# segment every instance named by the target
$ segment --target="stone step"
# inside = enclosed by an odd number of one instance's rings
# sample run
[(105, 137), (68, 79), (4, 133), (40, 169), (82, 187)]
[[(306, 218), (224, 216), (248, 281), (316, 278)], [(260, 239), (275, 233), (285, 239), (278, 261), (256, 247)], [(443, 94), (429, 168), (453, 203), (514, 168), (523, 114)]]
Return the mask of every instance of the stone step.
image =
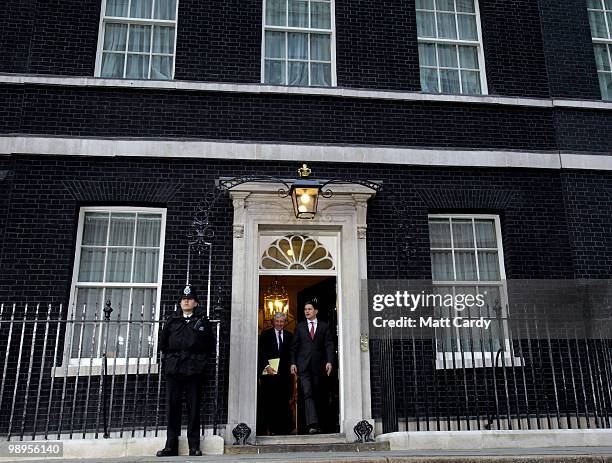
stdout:
[(308, 453), (323, 452), (361, 452), (384, 451), (390, 450), (389, 442), (372, 442), (368, 443), (312, 443), (290, 444), (254, 444), (242, 446), (225, 445), (225, 454), (231, 455), (248, 454), (283, 453), (308, 452)]
[(256, 444), (265, 445), (288, 444), (321, 444), (342, 443), (346, 443), (346, 438), (344, 433), (334, 433), (330, 434), (300, 435), (289, 435), (267, 436), (257, 436), (256, 440)]

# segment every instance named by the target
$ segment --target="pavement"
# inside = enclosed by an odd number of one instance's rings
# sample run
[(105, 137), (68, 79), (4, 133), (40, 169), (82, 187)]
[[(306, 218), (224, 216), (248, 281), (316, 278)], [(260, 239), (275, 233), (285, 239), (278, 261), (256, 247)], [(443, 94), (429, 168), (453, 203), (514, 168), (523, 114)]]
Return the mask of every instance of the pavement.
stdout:
[[(142, 457), (103, 459), (61, 459), (56, 458), (52, 460), (70, 463), (147, 463), (178, 462), (261, 463), (281, 463), (285, 462), (304, 463), (329, 463), (333, 462), (348, 463), (482, 463), (486, 462), (507, 463), (612, 463), (612, 446), (608, 447), (575, 447), (531, 448), (527, 449), (519, 448), (476, 450), (439, 450), (358, 452), (311, 452), (297, 453), (228, 455), (193, 457), (183, 456), (166, 458)], [(27, 459), (22, 457), (11, 460), (23, 463), (39, 463), (44, 460)]]

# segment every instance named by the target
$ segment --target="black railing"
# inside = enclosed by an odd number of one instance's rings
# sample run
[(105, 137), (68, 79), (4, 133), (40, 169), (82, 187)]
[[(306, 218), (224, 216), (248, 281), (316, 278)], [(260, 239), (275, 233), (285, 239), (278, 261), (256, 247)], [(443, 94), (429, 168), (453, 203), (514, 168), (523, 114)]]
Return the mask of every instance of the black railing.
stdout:
[[(157, 436), (160, 430), (165, 428), (165, 382), (162, 373), (163, 355), (157, 348), (157, 339), (163, 324), (155, 307), (149, 309), (142, 307), (122, 311), (120, 305), (113, 312), (96, 306), (94, 310), (88, 310), (87, 306), (73, 307), (66, 314), (62, 306), (0, 305), (0, 435), (9, 440), (59, 439), (137, 436)], [(203, 427), (213, 427), (213, 433), (217, 432), (219, 413), (219, 320), (210, 320), (216, 327), (216, 357), (209, 360), (214, 363), (214, 373), (205, 382), (205, 394), (213, 397), (213, 401), (203, 401)], [(177, 309), (173, 307), (162, 307), (161, 314)]]
[(470, 330), (406, 328), (391, 338), (383, 336), (372, 341), (373, 375), (380, 377), (381, 399), (379, 404), (374, 403), (374, 413), (382, 418), (383, 432), (408, 430), (417, 431), (474, 430), (587, 429), (612, 427), (612, 342), (610, 335), (611, 317), (591, 318), (587, 321), (555, 320), (542, 316), (522, 313), (508, 317), (494, 310), (487, 310), (472, 319), (469, 314), (459, 315), (466, 321), (481, 319), (491, 322), (492, 329), (474, 328)]

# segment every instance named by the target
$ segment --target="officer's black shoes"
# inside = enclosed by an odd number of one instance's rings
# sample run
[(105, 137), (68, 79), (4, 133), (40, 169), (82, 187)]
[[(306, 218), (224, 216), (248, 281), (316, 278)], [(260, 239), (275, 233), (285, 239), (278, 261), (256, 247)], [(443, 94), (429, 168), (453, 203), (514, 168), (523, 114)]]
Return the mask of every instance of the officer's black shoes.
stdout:
[(202, 453), (200, 449), (198, 448), (190, 448), (189, 451), (189, 456), (202, 456)]
[(178, 449), (166, 447), (157, 452), (156, 455), (158, 457), (167, 457), (178, 456)]

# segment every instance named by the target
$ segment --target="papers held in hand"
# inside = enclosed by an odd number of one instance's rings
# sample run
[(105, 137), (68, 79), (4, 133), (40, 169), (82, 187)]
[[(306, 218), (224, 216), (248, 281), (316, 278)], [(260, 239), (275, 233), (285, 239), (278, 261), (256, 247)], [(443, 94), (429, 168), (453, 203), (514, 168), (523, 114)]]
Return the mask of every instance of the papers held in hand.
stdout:
[[(279, 365), (280, 361), (280, 358), (273, 358), (268, 360), (268, 365), (277, 372), (278, 372)], [(264, 369), (261, 375), (268, 375), (268, 374), (265, 368)]]

